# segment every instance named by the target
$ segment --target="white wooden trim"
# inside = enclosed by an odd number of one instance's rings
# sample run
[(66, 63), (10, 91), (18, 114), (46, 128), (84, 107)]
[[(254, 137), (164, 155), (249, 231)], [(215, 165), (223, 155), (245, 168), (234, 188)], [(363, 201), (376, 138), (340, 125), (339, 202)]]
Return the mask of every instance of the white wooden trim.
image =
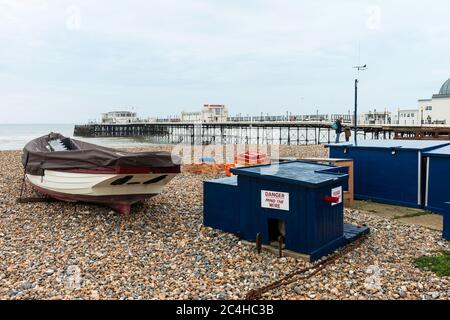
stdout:
[(428, 204), (428, 200), (429, 184), (429, 167), (430, 159), (431, 158), (427, 157), (426, 170), (426, 176), (425, 193), (425, 205), (427, 208)]
[(422, 164), (421, 153), (419, 150), (418, 155), (418, 204), (420, 207), (421, 203), (421, 166)]
[[(161, 193), (163, 188), (176, 174), (170, 173), (166, 174), (162, 173), (155, 174), (151, 173), (147, 174), (97, 174), (80, 173), (62, 172), (50, 170), (45, 170), (44, 176), (39, 176), (27, 174), (27, 178), (32, 184), (47, 190), (65, 194), (94, 196), (138, 194), (157, 194)], [(122, 185), (111, 185), (112, 181), (129, 175), (133, 175), (133, 179)], [(144, 185), (144, 182), (163, 175), (168, 177), (156, 183)], [(137, 182), (140, 184), (126, 184), (129, 182)]]

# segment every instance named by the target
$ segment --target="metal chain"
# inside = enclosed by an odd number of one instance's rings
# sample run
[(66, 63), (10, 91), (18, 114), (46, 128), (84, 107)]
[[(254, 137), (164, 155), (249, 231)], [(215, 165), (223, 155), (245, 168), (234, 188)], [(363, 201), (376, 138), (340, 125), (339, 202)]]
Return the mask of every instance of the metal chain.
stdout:
[[(288, 285), (298, 280), (304, 280), (309, 278), (318, 273), (326, 267), (353, 250), (360, 246), (367, 237), (366, 234), (359, 239), (343, 248), (342, 250), (333, 254), (327, 258), (321, 261), (315, 265), (299, 270), (293, 272), (287, 275), (279, 280), (275, 281), (268, 285), (261, 288), (251, 290), (247, 294), (245, 298), (247, 300), (257, 300), (261, 299), (263, 294), (280, 287)], [(298, 279), (293, 277), (304, 274), (312, 269), (313, 271)]]
[(21, 189), (19, 198), (21, 199), (23, 196), (24, 189), (26, 186), (26, 171), (29, 159), (29, 153), (27, 153), (24, 167), (24, 171), (23, 173)]

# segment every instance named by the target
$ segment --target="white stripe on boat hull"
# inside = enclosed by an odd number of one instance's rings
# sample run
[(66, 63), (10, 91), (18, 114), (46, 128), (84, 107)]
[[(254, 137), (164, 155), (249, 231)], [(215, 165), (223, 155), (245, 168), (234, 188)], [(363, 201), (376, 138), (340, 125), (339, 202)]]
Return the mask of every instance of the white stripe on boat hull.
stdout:
[[(123, 195), (144, 194), (157, 194), (161, 193), (163, 188), (176, 174), (172, 173), (144, 174), (99, 174), (77, 173), (48, 170), (44, 170), (44, 176), (39, 176), (27, 174), (28, 180), (35, 186), (51, 191), (65, 194), (93, 196)], [(112, 182), (127, 176), (133, 176), (133, 178), (121, 185), (111, 185)], [(153, 183), (145, 185), (142, 183), (161, 176), (167, 176), (163, 180)]]

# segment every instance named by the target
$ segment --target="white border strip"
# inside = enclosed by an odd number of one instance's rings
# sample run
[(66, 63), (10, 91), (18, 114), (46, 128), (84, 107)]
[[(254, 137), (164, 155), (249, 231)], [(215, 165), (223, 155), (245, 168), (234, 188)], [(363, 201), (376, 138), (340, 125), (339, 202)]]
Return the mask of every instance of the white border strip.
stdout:
[(429, 181), (429, 173), (430, 157), (427, 157), (426, 170), (426, 176), (425, 193), (425, 206), (428, 207), (428, 203)]
[(421, 203), (421, 166), (422, 164), (421, 153), (419, 150), (418, 155), (418, 204), (420, 207)]

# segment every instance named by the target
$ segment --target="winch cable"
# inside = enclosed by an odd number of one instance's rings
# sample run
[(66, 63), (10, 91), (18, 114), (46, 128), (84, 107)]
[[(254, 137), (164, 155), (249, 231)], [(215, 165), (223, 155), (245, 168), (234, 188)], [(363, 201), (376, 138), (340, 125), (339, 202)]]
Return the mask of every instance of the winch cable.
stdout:
[[(313, 276), (321, 271), (326, 267), (360, 246), (368, 236), (364, 235), (352, 243), (348, 245), (339, 251), (333, 254), (321, 261), (315, 265), (295, 271), (289, 274), (278, 280), (273, 282), (266, 286), (256, 289), (251, 290), (246, 294), (245, 299), (248, 300), (257, 300), (261, 299), (263, 294), (273, 290), (282, 286), (285, 286), (299, 280), (305, 280)], [(301, 275), (305, 276), (298, 278), (295, 277)], [(305, 274), (306, 273), (312, 270), (312, 272)]]
[(21, 180), (21, 188), (19, 197), (16, 199), (16, 203), (22, 203), (20, 204), (28, 203), (49, 202), (53, 202), (57, 201), (56, 199), (48, 197), (24, 197), (24, 193), (26, 193), (27, 181), (26, 174), (26, 170), (29, 158), (29, 152), (26, 157), (25, 165), (24, 167), (23, 176)]
[(22, 182), (20, 194), (19, 198), (21, 199), (23, 196), (23, 194), (26, 182), (26, 168), (28, 163), (29, 157), (29, 153), (27, 153), (26, 158), (24, 169), (22, 180)]

